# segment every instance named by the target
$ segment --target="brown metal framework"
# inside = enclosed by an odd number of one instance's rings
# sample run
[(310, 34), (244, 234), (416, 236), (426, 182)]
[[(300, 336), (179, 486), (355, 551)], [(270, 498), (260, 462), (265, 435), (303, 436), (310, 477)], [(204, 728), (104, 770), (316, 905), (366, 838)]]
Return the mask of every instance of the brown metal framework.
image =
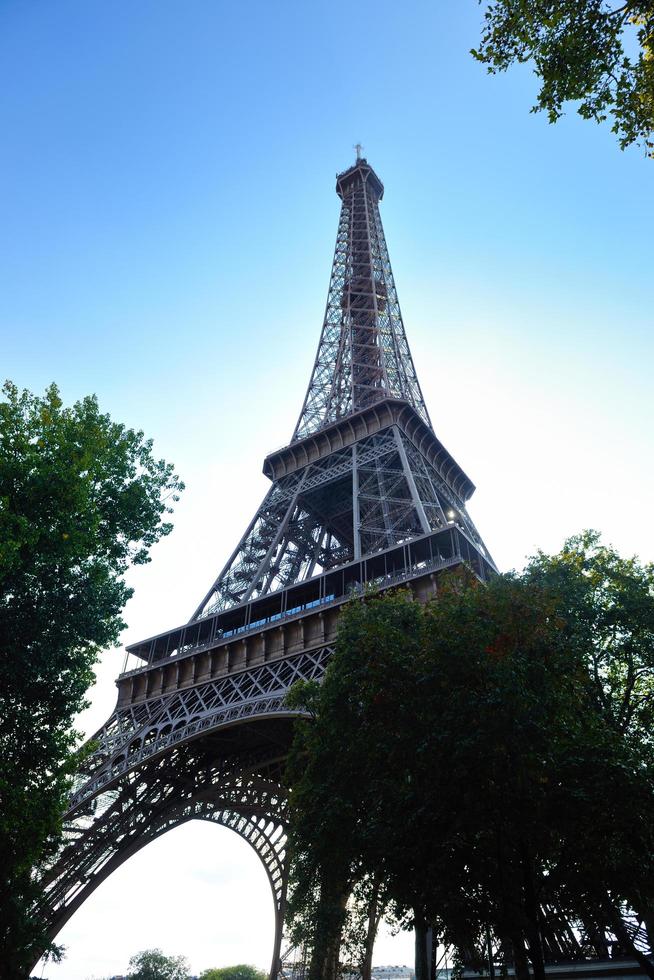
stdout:
[(92, 891), (118, 866), (155, 837), (190, 819), (206, 819), (231, 828), (255, 848), (269, 876), (275, 905), (276, 933), (271, 976), (280, 972), (286, 866), (284, 764), (293, 725), (284, 697), (295, 680), (321, 677), (333, 648), (339, 607), (353, 593), (371, 584), (383, 590), (405, 582), (420, 600), (434, 594), (441, 570), (465, 562), (484, 580), (494, 571), (494, 564), (465, 507), (475, 487), (434, 434), (406, 339), (379, 212), (384, 186), (366, 161), (360, 159), (336, 179), (341, 211), (324, 324), (307, 394), (290, 444), (264, 460), (271, 487), (234, 552), (187, 624), (128, 648), (140, 665), (118, 677), (118, 705), (94, 739), (96, 746), (79, 773), (65, 820), (64, 845), (58, 857), (43, 873), (44, 896), (41, 911), (53, 937)]

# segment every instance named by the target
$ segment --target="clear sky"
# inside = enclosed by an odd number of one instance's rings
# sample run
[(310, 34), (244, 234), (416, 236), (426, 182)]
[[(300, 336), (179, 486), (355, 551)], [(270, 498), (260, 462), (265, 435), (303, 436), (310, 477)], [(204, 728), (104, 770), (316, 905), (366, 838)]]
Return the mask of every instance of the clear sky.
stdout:
[[(152, 563), (134, 573), (126, 642), (186, 620), (236, 543), (267, 486), (260, 467), (266, 453), (289, 438), (303, 399), (321, 326), (338, 214), (333, 175), (350, 164), (358, 140), (387, 187), (382, 214), (409, 339), (436, 432), (479, 486), (469, 510), (501, 568), (519, 567), (537, 547), (555, 551), (568, 534), (592, 525), (623, 550), (654, 560), (652, 430), (654, 164), (636, 150), (621, 154), (610, 131), (569, 115), (555, 127), (529, 112), (536, 86), (527, 66), (493, 79), (467, 53), (478, 40), (481, 9), (475, 0), (231, 3), (220, 0), (1, 0), (0, 10), (0, 374), (36, 391), (55, 379), (66, 402), (95, 391), (104, 410), (153, 436), (159, 453), (174, 461), (188, 484), (172, 536), (155, 548)], [(246, 845), (226, 830), (188, 824), (145, 849), (100, 887), (59, 936), (70, 950), (64, 965), (45, 974), (55, 980), (78, 980), (125, 971), (129, 954), (152, 944), (189, 955), (194, 969), (246, 960), (267, 967), (272, 939), (272, 908), (263, 871)], [(121, 654), (110, 650), (104, 659), (84, 727), (95, 728), (112, 710)], [(411, 954), (411, 938), (379, 941), (377, 962), (406, 962)]]

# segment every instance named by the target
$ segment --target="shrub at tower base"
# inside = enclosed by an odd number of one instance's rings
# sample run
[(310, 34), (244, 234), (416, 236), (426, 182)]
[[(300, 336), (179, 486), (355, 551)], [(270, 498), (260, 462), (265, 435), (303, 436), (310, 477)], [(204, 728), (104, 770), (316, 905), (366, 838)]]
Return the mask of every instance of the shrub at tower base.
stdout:
[(267, 975), (253, 966), (248, 964), (238, 964), (233, 966), (218, 968), (210, 968), (203, 971), (200, 976), (200, 980), (267, 980)]
[[(535, 557), (522, 575), (503, 575), (482, 586), (465, 568), (440, 580), (439, 596), (425, 608), (403, 592), (351, 602), (342, 616), (336, 649), (322, 685), (300, 684), (290, 694), (293, 705), (306, 709), (307, 717), (299, 722), (291, 760), (291, 888), (289, 912), (295, 939), (309, 947), (312, 980), (332, 980), (341, 960), (350, 958), (364, 977), (369, 971), (376, 924), (383, 915), (405, 928), (433, 926), (440, 942), (453, 947), (459, 964), (483, 967), (488, 930), (505, 963), (512, 963), (519, 978), (544, 977), (544, 961), (570, 956), (602, 958), (614, 942), (654, 977), (646, 930), (634, 944), (634, 921), (651, 925), (654, 902), (654, 771), (651, 730), (654, 687), (654, 571), (601, 546), (595, 534), (569, 540), (560, 555)], [(417, 980), (426, 977), (427, 963), (417, 955)]]
[(190, 967), (186, 957), (177, 955), (170, 956), (163, 953), (159, 948), (139, 952), (130, 958), (128, 976), (129, 980), (189, 980), (190, 974)]
[(150, 442), (101, 413), (92, 396), (65, 409), (54, 385), (39, 398), (7, 383), (0, 409), (0, 978), (24, 978), (34, 955), (52, 947), (32, 910), (39, 897), (32, 870), (55, 854), (72, 771), (77, 767), (79, 737), (70, 724), (83, 706), (99, 650), (115, 644), (123, 624), (120, 613), (131, 592), (122, 577), (129, 564), (147, 562), (149, 547), (172, 529), (163, 519), (182, 486), (169, 464), (154, 459)]

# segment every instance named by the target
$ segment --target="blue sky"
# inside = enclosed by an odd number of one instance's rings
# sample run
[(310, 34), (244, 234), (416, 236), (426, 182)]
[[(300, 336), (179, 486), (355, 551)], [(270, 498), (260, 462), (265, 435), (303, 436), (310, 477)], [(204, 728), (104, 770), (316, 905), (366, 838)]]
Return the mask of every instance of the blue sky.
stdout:
[[(608, 127), (597, 127), (570, 113), (556, 126), (529, 112), (537, 90), (529, 66), (492, 78), (467, 53), (477, 43), (482, 12), (475, 0), (227, 4), (221, 0), (0, 1), (0, 374), (37, 391), (54, 379), (67, 401), (96, 392), (102, 407), (151, 436), (189, 484), (177, 514), (175, 533), (155, 549), (152, 563), (132, 574), (136, 594), (127, 609), (127, 641), (173, 626), (187, 618), (232, 550), (267, 485), (260, 471), (263, 455), (289, 438), (300, 409), (322, 322), (339, 205), (333, 175), (351, 163), (358, 140), (387, 187), (381, 209), (407, 331), (436, 432), (479, 486), (470, 510), (499, 565), (513, 567), (537, 547), (555, 550), (569, 532), (597, 526), (622, 550), (652, 559), (653, 165), (636, 149), (621, 154)], [(68, 962), (50, 976), (80, 980), (93, 974), (120, 972), (135, 944), (166, 945), (190, 953), (195, 968), (244, 958), (266, 965), (271, 917), (263, 872), (221, 831), (187, 827), (156, 843), (104, 884), (70, 923)], [(107, 653), (85, 722), (90, 729), (110, 712), (117, 652)], [(208, 886), (220, 911), (221, 932), (197, 929)], [(410, 940), (381, 941), (378, 962), (410, 956)], [(260, 900), (261, 930), (238, 932), (245, 910)], [(106, 949), (98, 938), (131, 922), (138, 931)], [(216, 835), (215, 865), (206, 866), (205, 831)], [(167, 861), (167, 878), (156, 883), (157, 868)]]

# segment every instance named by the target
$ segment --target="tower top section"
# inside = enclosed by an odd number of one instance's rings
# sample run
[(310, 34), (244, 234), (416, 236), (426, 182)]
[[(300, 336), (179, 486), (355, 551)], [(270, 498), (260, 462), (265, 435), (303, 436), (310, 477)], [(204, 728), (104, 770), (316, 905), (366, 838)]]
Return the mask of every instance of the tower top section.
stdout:
[(352, 195), (358, 184), (366, 184), (372, 197), (377, 202), (383, 198), (384, 190), (384, 185), (365, 158), (357, 158), (354, 165), (337, 175), (336, 191), (339, 197), (343, 200)]
[(292, 439), (298, 441), (339, 420), (357, 413), (389, 397), (407, 402), (429, 426), (430, 421), (418, 381), (405, 333), (379, 210), (385, 187), (366, 159), (360, 155), (361, 146), (357, 145), (357, 158), (352, 166), (337, 175), (336, 190), (342, 203), (324, 321), (313, 370), (304, 403)]

